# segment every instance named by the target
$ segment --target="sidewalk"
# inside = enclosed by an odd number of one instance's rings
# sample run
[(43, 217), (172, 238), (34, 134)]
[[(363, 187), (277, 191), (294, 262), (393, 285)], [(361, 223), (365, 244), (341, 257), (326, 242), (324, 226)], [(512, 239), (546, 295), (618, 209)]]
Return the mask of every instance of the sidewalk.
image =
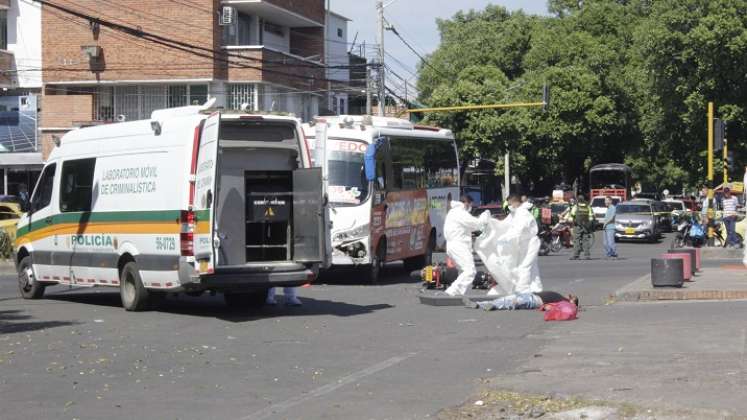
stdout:
[(576, 321), (559, 323), (537, 334), (527, 334), (534, 339), (546, 340), (546, 345), (527, 355), (527, 362), (517, 365), (513, 373), (494, 378), (486, 385), (494, 389), (508, 389), (520, 392), (633, 404), (654, 409), (693, 410), (717, 410), (717, 415), (703, 416), (693, 412), (676, 417), (681, 419), (728, 418), (747, 414), (747, 378), (746, 363), (747, 331), (744, 320), (747, 316), (747, 302), (665, 302), (656, 304), (646, 303), (612, 305), (585, 308)]
[(651, 275), (646, 275), (618, 290), (614, 296), (615, 300), (625, 302), (675, 300), (738, 300), (747, 299), (747, 270), (741, 265), (731, 264), (733, 265), (723, 265), (718, 268), (705, 268), (693, 278), (694, 282), (686, 282), (682, 288), (654, 288), (651, 284)]

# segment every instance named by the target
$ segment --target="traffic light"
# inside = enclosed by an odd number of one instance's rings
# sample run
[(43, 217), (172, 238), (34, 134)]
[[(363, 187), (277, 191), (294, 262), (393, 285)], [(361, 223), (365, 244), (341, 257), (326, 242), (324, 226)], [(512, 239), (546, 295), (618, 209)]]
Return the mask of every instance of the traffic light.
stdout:
[(726, 132), (726, 123), (719, 119), (714, 119), (714, 152), (718, 151), (723, 150), (724, 140)]
[(551, 98), (550, 93), (550, 89), (549, 87), (546, 83), (543, 87), (543, 111), (547, 111), (548, 107), (549, 107)]

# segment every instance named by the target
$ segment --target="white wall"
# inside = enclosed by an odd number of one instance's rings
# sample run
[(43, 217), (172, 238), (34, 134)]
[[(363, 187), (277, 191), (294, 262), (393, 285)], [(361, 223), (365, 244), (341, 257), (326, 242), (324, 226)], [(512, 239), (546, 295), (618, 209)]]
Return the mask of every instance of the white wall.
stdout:
[[(327, 16), (326, 41), (326, 46), (327, 64), (331, 66), (349, 66), (349, 61), (347, 40), (348, 42), (348, 21), (328, 12)], [(350, 78), (349, 69), (328, 69), (328, 79), (348, 82)], [(343, 29), (342, 38), (338, 34), (338, 29)]]
[[(17, 0), (11, 0), (11, 7), (8, 11), (8, 50), (14, 53), (17, 70), (42, 67), (41, 54), (41, 4)], [(22, 88), (42, 88), (41, 71), (18, 71), (18, 86)]]

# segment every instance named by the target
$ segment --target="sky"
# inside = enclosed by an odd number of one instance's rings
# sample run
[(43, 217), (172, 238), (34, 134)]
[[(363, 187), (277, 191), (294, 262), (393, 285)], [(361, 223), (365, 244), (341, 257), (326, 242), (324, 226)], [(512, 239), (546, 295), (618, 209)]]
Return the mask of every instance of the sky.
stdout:
[[(395, 26), (399, 33), (421, 54), (429, 54), (438, 47), (440, 40), (436, 23), (437, 18), (448, 19), (458, 11), (471, 9), (480, 10), (491, 4), (501, 5), (510, 10), (523, 9), (526, 13), (539, 14), (547, 14), (546, 0), (394, 0), (385, 10), (385, 15), (388, 21)], [(329, 6), (331, 10), (352, 20), (349, 24), (349, 37), (348, 42), (352, 43), (357, 32), (356, 52), (363, 41), (369, 44), (376, 44), (377, 25), (376, 0), (329, 0)], [(406, 79), (411, 79), (410, 83), (415, 84), (416, 66), (420, 59), (414, 54), (391, 32), (385, 34), (385, 49), (390, 55), (386, 57), (387, 64), (400, 76)], [(402, 90), (403, 82), (393, 75), (389, 84), (398, 91)], [(368, 49), (369, 53), (373, 54), (373, 49)], [(393, 0), (384, 0), (386, 4)]]

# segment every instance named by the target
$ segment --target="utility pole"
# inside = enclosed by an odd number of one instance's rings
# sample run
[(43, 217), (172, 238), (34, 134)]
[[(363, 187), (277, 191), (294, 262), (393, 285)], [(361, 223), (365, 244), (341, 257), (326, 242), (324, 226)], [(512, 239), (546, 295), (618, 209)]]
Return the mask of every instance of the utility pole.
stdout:
[(707, 202), (708, 206), (707, 210), (708, 224), (708, 233), (707, 242), (709, 246), (713, 246), (715, 233), (713, 225), (714, 209), (714, 169), (713, 165), (714, 153), (714, 103), (709, 101), (707, 113), (708, 154), (708, 163), (707, 167), (708, 171), (707, 175), (708, 179), (708, 189)]
[(504, 178), (503, 199), (505, 203), (506, 199), (507, 201), (510, 194), (510, 155), (507, 151), (504, 157)]
[(366, 115), (372, 115), (372, 79), (371, 68), (370, 63), (366, 67)]
[(379, 60), (378, 79), (379, 87), (378, 85), (379, 103), (379, 112), (382, 117), (385, 116), (385, 97), (386, 93), (385, 88), (385, 80), (386, 82), (384, 65), (385, 61), (384, 36), (385, 32), (384, 5), (384, 0), (377, 0), (377, 4), (379, 37)]

